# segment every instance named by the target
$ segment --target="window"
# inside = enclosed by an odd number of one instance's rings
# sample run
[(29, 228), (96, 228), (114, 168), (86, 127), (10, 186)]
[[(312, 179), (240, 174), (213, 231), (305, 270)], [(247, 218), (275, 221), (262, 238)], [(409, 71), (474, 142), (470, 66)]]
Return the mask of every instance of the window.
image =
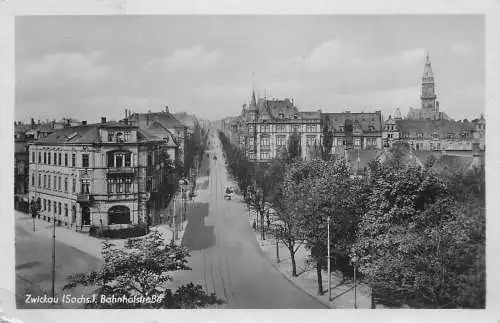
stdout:
[(130, 140), (131, 133), (129, 132), (125, 132), (124, 135), (124, 141), (127, 142)]
[(361, 146), (361, 139), (360, 138), (356, 138), (354, 142), (355, 142), (355, 146)]
[(51, 164), (51, 160), (52, 156), (51, 157), (51, 152), (46, 153), (48, 154), (47, 159), (47, 164), (51, 165), (49, 164)]
[(35, 163), (36, 161), (35, 156), (35, 152), (32, 152), (32, 160), (31, 158), (32, 163)]
[(88, 180), (83, 180), (81, 183), (81, 193), (84, 194), (89, 194), (90, 192), (89, 188), (90, 184)]
[(43, 199), (43, 209), (46, 210), (47, 208), (46, 201), (47, 203), (46, 199)]
[(270, 130), (270, 125), (260, 125), (260, 131), (263, 132), (270, 132), (271, 128)]
[(268, 151), (262, 151), (260, 155), (260, 159), (263, 160), (271, 159), (270, 158), (270, 152)]
[(149, 192), (152, 190), (152, 178), (150, 177), (147, 178), (146, 187), (146, 191)]
[(52, 211), (51, 210), (51, 202), (52, 201), (48, 200), (48, 212)]
[(276, 125), (276, 132), (280, 132), (281, 133), (286, 132), (286, 125)]
[(53, 183), (53, 187), (54, 185), (53, 189), (56, 190), (57, 188), (57, 176), (54, 175), (53, 180), (54, 180)]
[(69, 154), (65, 153), (64, 158), (64, 163), (67, 168), (68, 165), (68, 155)]
[(58, 165), (61, 166), (62, 164), (62, 158), (61, 153), (58, 153)]
[(129, 153), (127, 154), (125, 154), (125, 167), (130, 167), (131, 165), (131, 154)]
[(41, 152), (39, 152), (38, 155), (38, 163), (41, 164)]
[(277, 146), (285, 146), (286, 144), (286, 136), (284, 135), (278, 135), (280, 136), (276, 136), (276, 142)]
[(40, 189), (41, 185), (41, 174), (38, 174), (38, 186)]
[(61, 191), (61, 178), (59, 175), (58, 180), (58, 190)]
[(108, 142), (112, 142), (113, 140), (113, 132), (108, 132)]
[(314, 145), (316, 141), (316, 137), (314, 136), (306, 136), (306, 146), (312, 146)]
[(131, 188), (132, 180), (130, 179), (126, 179), (125, 182), (125, 193), (129, 193), (131, 192)]
[[(116, 193), (122, 193), (123, 191), (122, 185), (122, 181), (121, 180), (117, 180), (116, 185)], [(151, 190), (146, 190), (149, 191)], [(149, 178), (148, 180), (150, 180)]]
[(58, 213), (60, 216), (62, 212), (61, 207), (62, 209), (61, 205), (62, 207), (61, 202), (59, 202), (58, 205)]
[(118, 142), (119, 143), (124, 142), (124, 137), (122, 132), (117, 132), (116, 135), (116, 142)]
[(89, 155), (87, 154), (82, 154), (82, 168), (88, 168), (89, 166)]
[(44, 152), (43, 157), (44, 164), (47, 164), (47, 154), (48, 153)]
[(64, 181), (64, 188), (65, 192), (68, 192), (68, 178), (65, 178)]
[(108, 181), (107, 186), (107, 190), (108, 194), (112, 194), (113, 192), (113, 183), (110, 179), (110, 181)]
[(68, 204), (65, 204), (65, 217), (69, 216), (68, 215)]
[[(119, 154), (116, 154), (115, 157), (115, 167), (117, 167), (118, 168), (123, 167), (123, 155)], [(148, 166), (151, 165), (151, 161), (149, 160), (151, 157), (152, 156), (148, 156)]]
[(306, 125), (306, 132), (316, 132), (316, 125)]
[(248, 131), (252, 133), (256, 130), (255, 129), (254, 125), (250, 124), (249, 126), (248, 124)]
[(75, 193), (76, 189), (76, 180), (74, 177), (72, 180), (72, 192)]
[(43, 179), (43, 188), (44, 188), (48, 187), (46, 185), (47, 178), (46, 180), (47, 175), (44, 174)]
[(32, 186), (35, 186), (35, 175), (33, 172), (32, 177)]
[(74, 167), (75, 167), (76, 163), (76, 155), (74, 152), (72, 155), (72, 162), (71, 166)]
[(270, 138), (267, 136), (260, 138), (260, 142), (261, 148), (268, 149), (270, 148)]
[(419, 131), (417, 133), (417, 138), (421, 138), (419, 139), (423, 138), (423, 133)]
[(301, 128), (301, 125), (295, 124), (293, 125), (292, 126), (292, 131), (295, 132), (300, 132)]

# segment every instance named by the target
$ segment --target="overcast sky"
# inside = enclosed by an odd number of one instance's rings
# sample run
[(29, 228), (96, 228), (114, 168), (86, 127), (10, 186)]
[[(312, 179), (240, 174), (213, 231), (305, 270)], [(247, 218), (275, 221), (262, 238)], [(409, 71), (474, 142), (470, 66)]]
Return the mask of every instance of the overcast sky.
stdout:
[(212, 120), (238, 114), (243, 104), (249, 102), (253, 81), (258, 96), (274, 98), (293, 98), (301, 111), (321, 109), (325, 112), (339, 112), (349, 109), (353, 112), (382, 110), (386, 116), (399, 108), (405, 116), (410, 106), (420, 107), (420, 82), (423, 71), (426, 49), (430, 53), (441, 110), (456, 119), (478, 117), (484, 110), (484, 19), (480, 16), (440, 15), (398, 16), (92, 16), (22, 17), (16, 19), (16, 120), (49, 119), (70, 116), (93, 123), (105, 115), (110, 119), (123, 118), (125, 108), (134, 111), (161, 110), (166, 104), (175, 112), (185, 111)]

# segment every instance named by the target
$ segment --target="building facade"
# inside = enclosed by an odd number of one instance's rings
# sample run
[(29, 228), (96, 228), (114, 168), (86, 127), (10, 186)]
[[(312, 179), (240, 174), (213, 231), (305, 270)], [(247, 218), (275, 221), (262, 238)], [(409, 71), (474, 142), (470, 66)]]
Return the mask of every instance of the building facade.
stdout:
[(422, 76), (421, 83), (421, 108), (416, 109), (410, 108), (408, 115), (406, 119), (411, 120), (447, 120), (451, 119), (445, 113), (440, 111), (439, 104), (437, 97), (435, 85), (435, 81), (430, 59), (428, 54), (427, 54), (425, 63), (424, 68), (424, 72)]
[(29, 155), (30, 201), (39, 201), (41, 206), (40, 217), (48, 221), (56, 220), (58, 224), (84, 231), (91, 226), (107, 226), (112, 229), (144, 222), (152, 223), (164, 201), (156, 200), (162, 197), (157, 194), (168, 171), (167, 150), (173, 148), (174, 144), (168, 144), (161, 138), (151, 135), (135, 126), (124, 123), (107, 122), (104, 117), (101, 123), (88, 125), (84, 122), (81, 126), (64, 128), (56, 131), (46, 137), (29, 144)]

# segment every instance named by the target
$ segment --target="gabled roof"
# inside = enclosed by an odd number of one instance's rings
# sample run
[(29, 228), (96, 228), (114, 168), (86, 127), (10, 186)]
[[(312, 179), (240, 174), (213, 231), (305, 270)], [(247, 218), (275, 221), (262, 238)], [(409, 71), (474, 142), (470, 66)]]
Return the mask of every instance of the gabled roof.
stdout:
[(177, 147), (178, 143), (176, 142), (175, 138), (169, 130), (164, 127), (158, 122), (154, 122), (146, 129), (142, 129), (143, 132), (148, 135), (164, 141), (166, 146), (171, 147)]
[(163, 127), (168, 128), (187, 128), (187, 126), (183, 124), (170, 113), (165, 111), (160, 112), (148, 113), (133, 113), (129, 118), (129, 120), (143, 129), (148, 127), (151, 123), (156, 121), (160, 123)]
[(279, 100), (259, 99), (257, 104), (259, 113), (259, 115), (268, 114), (271, 116), (271, 119), (281, 119), (281, 116), (286, 119), (292, 118), (296, 114), (300, 112), (298, 110), (289, 99)]
[(361, 127), (363, 132), (370, 132), (370, 126), (373, 126), (373, 131), (377, 132), (382, 130), (382, 124), (381, 115), (379, 112), (369, 113), (359, 113), (343, 112), (341, 113), (321, 113), (322, 122), (325, 126), (326, 124), (330, 130), (339, 131), (345, 124), (346, 120), (351, 120), (353, 123), (357, 121)]
[(458, 134), (464, 132), (469, 132), (474, 131), (475, 127), (473, 123), (467, 122), (467, 123), (450, 120), (397, 120), (396, 123), (400, 132), (406, 132), (410, 134), (410, 136), (415, 136), (418, 131), (422, 131), (423, 134), (427, 134), (429, 135), (435, 132), (439, 134), (440, 137), (446, 137), (448, 133), (453, 133)]

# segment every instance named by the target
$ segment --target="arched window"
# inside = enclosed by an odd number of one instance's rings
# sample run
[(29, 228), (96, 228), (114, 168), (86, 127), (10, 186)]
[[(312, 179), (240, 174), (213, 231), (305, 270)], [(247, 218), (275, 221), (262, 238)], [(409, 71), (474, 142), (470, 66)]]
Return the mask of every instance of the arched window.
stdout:
[(128, 224), (131, 222), (130, 219), (130, 211), (128, 207), (120, 205), (116, 206), (112, 206), (108, 211), (108, 224), (112, 225), (113, 224)]

